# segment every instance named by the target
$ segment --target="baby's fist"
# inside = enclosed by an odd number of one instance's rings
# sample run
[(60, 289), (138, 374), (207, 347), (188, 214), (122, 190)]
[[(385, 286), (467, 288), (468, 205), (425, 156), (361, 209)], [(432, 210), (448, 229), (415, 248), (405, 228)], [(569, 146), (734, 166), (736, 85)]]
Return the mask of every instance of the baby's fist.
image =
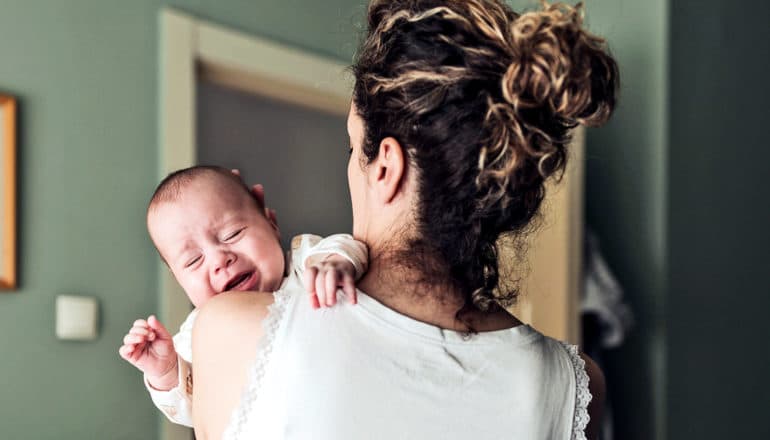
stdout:
[(174, 348), (172, 336), (160, 322), (152, 315), (146, 320), (142, 319), (136, 320), (128, 333), (124, 336), (123, 344), (119, 349), (120, 356), (143, 372), (152, 386), (158, 389), (172, 389), (178, 382), (177, 374), (178, 368), (177, 354)]
[(319, 308), (322, 306), (326, 306), (330, 307), (336, 304), (336, 293), (338, 288), (342, 288), (352, 304), (357, 304), (357, 297), (354, 280), (355, 268), (351, 262), (335, 254), (333, 254), (316, 263), (309, 264), (304, 274), (304, 285), (306, 289), (311, 295), (311, 302), (314, 308)]

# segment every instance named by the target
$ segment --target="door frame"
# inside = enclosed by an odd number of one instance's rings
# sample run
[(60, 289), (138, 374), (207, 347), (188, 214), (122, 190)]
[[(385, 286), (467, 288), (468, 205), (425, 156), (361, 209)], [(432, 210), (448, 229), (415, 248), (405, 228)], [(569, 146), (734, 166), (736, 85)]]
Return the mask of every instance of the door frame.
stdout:
[[(163, 8), (159, 15), (159, 46), (158, 181), (175, 170), (196, 164), (196, 88), (198, 77), (218, 84), (309, 108), (343, 116), (347, 116), (352, 90), (352, 82), (346, 65), (337, 60), (233, 30), (205, 21), (171, 8)], [(159, 316), (170, 329), (177, 329), (192, 308), (188, 300), (163, 263), (157, 263)], [(190, 440), (191, 430), (171, 423), (161, 415), (159, 438), (163, 440)]]

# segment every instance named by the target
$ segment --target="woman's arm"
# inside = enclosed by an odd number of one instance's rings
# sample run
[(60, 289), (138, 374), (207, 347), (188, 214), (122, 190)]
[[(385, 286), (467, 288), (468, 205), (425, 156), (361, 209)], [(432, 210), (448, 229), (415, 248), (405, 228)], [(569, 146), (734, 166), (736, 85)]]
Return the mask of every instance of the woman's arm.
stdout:
[(247, 373), (256, 356), (256, 348), (263, 333), (262, 321), (267, 315), (269, 305), (273, 303), (273, 295), (269, 293), (239, 292), (229, 292), (212, 297), (200, 310), (193, 329), (192, 346), (194, 363), (193, 374), (193, 422), (197, 439), (220, 439), (239, 401), (241, 393), (247, 382)]
[(583, 353), (580, 354), (585, 363), (585, 370), (589, 378), (589, 390), (592, 396), (592, 399), (588, 406), (588, 411), (590, 419), (585, 431), (587, 440), (596, 440), (600, 431), (605, 401), (606, 384), (603, 373), (597, 364), (589, 357)]

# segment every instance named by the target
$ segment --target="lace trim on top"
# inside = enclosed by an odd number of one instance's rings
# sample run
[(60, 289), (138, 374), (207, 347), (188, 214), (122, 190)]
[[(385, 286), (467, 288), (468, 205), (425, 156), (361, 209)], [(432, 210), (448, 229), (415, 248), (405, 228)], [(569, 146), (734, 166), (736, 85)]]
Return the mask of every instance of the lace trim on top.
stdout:
[(572, 430), (571, 440), (586, 440), (585, 430), (590, 420), (588, 412), (588, 406), (592, 399), (592, 395), (589, 389), (589, 378), (585, 370), (585, 361), (580, 357), (578, 347), (564, 342), (561, 342), (567, 351), (570, 357), (576, 377), (576, 386), (575, 409)]
[(285, 311), (291, 295), (279, 290), (274, 295), (274, 301), (268, 308), (268, 313), (262, 324), (264, 333), (258, 347), (257, 356), (252, 367), (249, 372), (249, 380), (243, 392), (238, 406), (232, 415), (229, 423), (223, 434), (222, 439), (235, 440), (240, 438), (247, 424), (252, 407), (261, 390), (265, 373), (270, 361), (274, 346), (274, 342)]

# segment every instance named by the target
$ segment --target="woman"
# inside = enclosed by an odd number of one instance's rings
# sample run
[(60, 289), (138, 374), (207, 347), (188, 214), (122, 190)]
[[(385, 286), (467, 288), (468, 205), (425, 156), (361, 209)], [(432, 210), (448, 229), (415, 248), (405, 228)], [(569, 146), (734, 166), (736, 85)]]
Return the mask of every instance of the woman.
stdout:
[(202, 365), (196, 369), (194, 401), (197, 434), (204, 438), (238, 438), (386, 439), (405, 438), (457, 438), (579, 439), (596, 437), (604, 389), (602, 373), (590, 359), (524, 325), (499, 305), (514, 302), (517, 292), (499, 284), (496, 241), (505, 236), (522, 236), (532, 224), (544, 195), (544, 180), (564, 171), (570, 130), (579, 124), (598, 125), (610, 117), (617, 87), (617, 68), (601, 40), (582, 29), (580, 11), (563, 5), (545, 6), (545, 10), (518, 16), (499, 0), (373, 0), (368, 9), (368, 31), (353, 68), (356, 80), (348, 124), (351, 146), (348, 175), (354, 218), (353, 235), (370, 246), (370, 270), (360, 282), (359, 303), (314, 312), (302, 297), (300, 284), (291, 278), (277, 294), (231, 294), (216, 296), (200, 313), (194, 336), (195, 357)]

